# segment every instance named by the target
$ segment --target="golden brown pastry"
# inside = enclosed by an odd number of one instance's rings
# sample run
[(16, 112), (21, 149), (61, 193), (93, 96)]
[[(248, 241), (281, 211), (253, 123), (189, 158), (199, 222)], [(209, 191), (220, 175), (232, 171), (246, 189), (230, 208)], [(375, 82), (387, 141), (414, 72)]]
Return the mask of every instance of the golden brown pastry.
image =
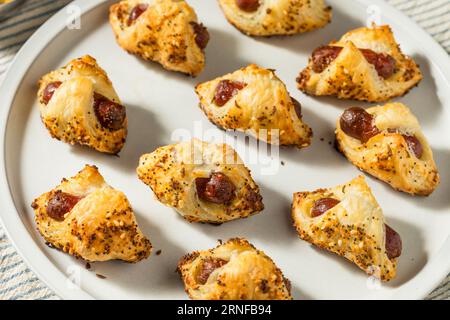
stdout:
[(144, 236), (138, 227), (132, 208), (125, 194), (110, 187), (104, 180), (95, 166), (87, 166), (72, 178), (62, 180), (61, 184), (49, 192), (45, 193), (35, 200), (32, 204), (38, 229), (48, 244), (74, 256), (89, 261), (123, 260), (129, 262), (137, 262), (148, 257), (152, 247), (149, 240)]
[(195, 76), (203, 70), (205, 62), (204, 50), (209, 40), (209, 34), (207, 30), (198, 20), (196, 14), (186, 1), (178, 0), (124, 0), (111, 6), (109, 19), (119, 45), (128, 52), (139, 56), (147, 60), (158, 62), (168, 70), (176, 71)]
[(256, 36), (289, 35), (306, 32), (323, 27), (331, 21), (332, 11), (331, 7), (327, 6), (324, 0), (279, 0), (275, 1), (265, 0), (219, 0), (220, 5), (228, 21), (239, 30), (246, 34)]
[(297, 80), (299, 89), (308, 94), (318, 96), (335, 96), (341, 99), (352, 99), (373, 102), (385, 101), (395, 97), (404, 95), (421, 81), (422, 75), (418, 65), (409, 57), (402, 53), (389, 26), (375, 26), (371, 28), (360, 28), (347, 33), (338, 42), (332, 42), (327, 46), (320, 47), (314, 51), (307, 68), (303, 70)]
[(121, 103), (105, 71), (99, 66), (94, 58), (87, 55), (69, 62), (65, 67), (51, 72), (41, 78), (39, 82), (38, 96), (41, 119), (49, 131), (52, 137), (70, 144), (79, 144), (88, 146), (102, 152), (116, 154), (123, 148), (127, 133), (127, 124), (126, 109)]
[(432, 151), (424, 135), (416, 118), (406, 106), (400, 103), (390, 103), (383, 106), (372, 107), (366, 110), (358, 107), (347, 109), (337, 122), (336, 137), (337, 148), (356, 166), (362, 170), (389, 184), (395, 189), (415, 195), (428, 195), (432, 193), (439, 183), (440, 179), (433, 157)]
[(262, 211), (264, 207), (258, 187), (251, 177), (250, 172), (245, 166), (234, 149), (225, 144), (219, 144), (207, 143), (194, 139), (190, 141), (162, 147), (149, 154), (142, 155), (137, 170), (138, 177), (152, 189), (159, 201), (168, 206), (172, 207), (190, 222), (203, 222), (217, 224), (240, 218), (244, 218)]
[(363, 176), (360, 176), (346, 184), (327, 189), (322, 189), (312, 192), (303, 192), (295, 193), (293, 197), (292, 214), (294, 225), (301, 239), (346, 258), (354, 263), (368, 274), (375, 276), (384, 281), (388, 281), (396, 277), (397, 259), (401, 254), (402, 246), (400, 235), (386, 224), (382, 211), (372, 193)]
[(178, 270), (185, 285), (185, 289), (191, 299), (198, 300), (291, 300), (290, 283), (283, 275), (281, 271), (269, 257), (263, 252), (258, 250), (245, 239), (236, 238), (229, 240), (213, 249), (204, 251), (197, 251), (183, 257), (179, 262)]
[(275, 74), (273, 70), (264, 69), (252, 64), (246, 67), (208, 82), (197, 85), (196, 92), (200, 100), (200, 106), (212, 123), (225, 130), (235, 130), (242, 131), (268, 143), (284, 145), (294, 145), (300, 148), (309, 146), (311, 142), (312, 130), (302, 120), (300, 103), (290, 96), (285, 85)]

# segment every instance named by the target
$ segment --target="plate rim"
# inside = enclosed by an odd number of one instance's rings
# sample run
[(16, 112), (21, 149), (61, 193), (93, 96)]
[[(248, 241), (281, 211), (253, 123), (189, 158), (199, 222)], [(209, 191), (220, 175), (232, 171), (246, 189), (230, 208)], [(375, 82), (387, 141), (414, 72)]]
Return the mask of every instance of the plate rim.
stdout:
[[(42, 51), (66, 26), (66, 18), (65, 11), (68, 6), (79, 6), (81, 17), (109, 0), (77, 0), (64, 7), (46, 22), (29, 38), (16, 55), (0, 87), (0, 105), (8, 106), (0, 109), (0, 187), (7, 193), (0, 193), (0, 221), (9, 240), (25, 263), (34, 273), (43, 282), (61, 298), (66, 299), (94, 299), (94, 297), (82, 289), (72, 290), (65, 285), (67, 278), (63, 271), (57, 268), (35, 242), (20, 218), (19, 211), (13, 200), (6, 169), (6, 129), (12, 105), (17, 93), (17, 89), (20, 85), (29, 68)], [(402, 285), (401, 292), (396, 294), (393, 299), (418, 299), (425, 298), (450, 272), (450, 233), (437, 253), (417, 275), (413, 280)], [(399, 24), (411, 26), (402, 30), (412, 37), (423, 39), (429, 62), (434, 65), (450, 89), (450, 75), (448, 79), (444, 74), (450, 74), (450, 63), (445, 63), (446, 59), (450, 62), (448, 54), (429, 34), (403, 13), (382, 0), (356, 0), (365, 6), (374, 5), (380, 7), (384, 16), (397, 19)]]

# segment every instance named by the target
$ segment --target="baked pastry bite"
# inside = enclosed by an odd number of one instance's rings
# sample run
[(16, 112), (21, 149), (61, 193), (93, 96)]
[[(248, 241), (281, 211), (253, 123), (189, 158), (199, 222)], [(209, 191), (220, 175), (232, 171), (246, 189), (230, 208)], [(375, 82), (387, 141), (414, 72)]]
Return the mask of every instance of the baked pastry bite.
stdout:
[(72, 60), (64, 67), (44, 75), (39, 82), (38, 99), (41, 118), (52, 137), (72, 145), (78, 144), (88, 146), (98, 151), (113, 154), (119, 153), (125, 142), (127, 134), (127, 122), (126, 109), (121, 103), (106, 73), (97, 63), (93, 57), (88, 55)]
[(204, 52), (209, 40), (209, 34), (205, 26), (198, 21), (195, 11), (184, 0), (123, 0), (110, 7), (109, 19), (119, 45), (128, 52), (139, 56), (146, 60), (155, 61), (168, 70), (181, 72), (195, 77), (203, 70), (205, 63), (205, 56)]
[(290, 96), (285, 85), (275, 74), (274, 70), (266, 69), (253, 64), (234, 72), (196, 86), (196, 92), (200, 100), (200, 107), (212, 123), (225, 130), (235, 130), (242, 131), (268, 143), (284, 145), (292, 145), (302, 148), (310, 145), (312, 134), (311, 128), (302, 121), (301, 106), (299, 102)]
[(290, 282), (283, 275), (281, 271), (270, 258), (263, 252), (258, 250), (246, 240), (241, 238), (237, 238), (229, 240), (213, 249), (204, 251), (196, 251), (183, 257), (178, 264), (178, 270), (185, 285), (185, 290), (191, 299), (198, 300), (292, 300)]
[(306, 32), (323, 27), (331, 21), (332, 11), (331, 7), (327, 6), (324, 0), (280, 0), (276, 1), (262, 0), (219, 0), (220, 5), (228, 21), (239, 30), (247, 35), (256, 36), (289, 35)]
[(347, 157), (347, 159), (360, 169), (389, 184), (395, 189), (415, 195), (429, 195), (435, 190), (439, 183), (440, 179), (433, 157), (432, 151), (420, 127), (418, 120), (404, 104), (398, 103), (390, 103), (383, 106), (372, 107), (365, 110), (358, 107), (347, 109), (336, 123), (336, 145), (338, 150)]
[(149, 154), (145, 154), (141, 156), (137, 170), (138, 177), (151, 188), (159, 201), (167, 206), (172, 207), (189, 222), (201, 222), (217, 224), (240, 218), (244, 218), (262, 211), (264, 207), (258, 186), (251, 177), (250, 170), (246, 168), (236, 151), (228, 145), (203, 142), (197, 139), (161, 147)]
[(337, 254), (346, 258), (354, 263), (368, 274), (385, 281), (391, 280), (396, 276), (397, 258), (401, 255), (402, 243), (400, 235), (385, 223), (383, 213), (372, 193), (363, 176), (359, 176), (348, 183), (333, 188), (321, 189), (311, 192), (296, 192), (293, 197), (292, 214), (294, 225), (301, 239), (309, 242), (314, 245)]
[(333, 41), (329, 45), (320, 47), (314, 51), (307, 67), (302, 71), (297, 79), (299, 89), (305, 93), (317, 96), (335, 96), (341, 99), (352, 99), (373, 102), (385, 101), (395, 97), (404, 95), (421, 81), (422, 75), (418, 65), (409, 57), (403, 54), (399, 47), (389, 26), (379, 26), (373, 25), (372, 28), (361, 28), (348, 32), (337, 42)]
[(122, 260), (128, 262), (137, 262), (148, 257), (152, 248), (150, 241), (143, 235), (137, 224), (132, 208), (125, 194), (108, 185), (95, 166), (86, 165), (78, 174), (71, 178), (62, 180), (61, 184), (52, 190), (43, 194), (32, 202), (32, 207), (35, 212), (35, 219), (38, 230), (48, 244), (78, 258), (90, 261)]

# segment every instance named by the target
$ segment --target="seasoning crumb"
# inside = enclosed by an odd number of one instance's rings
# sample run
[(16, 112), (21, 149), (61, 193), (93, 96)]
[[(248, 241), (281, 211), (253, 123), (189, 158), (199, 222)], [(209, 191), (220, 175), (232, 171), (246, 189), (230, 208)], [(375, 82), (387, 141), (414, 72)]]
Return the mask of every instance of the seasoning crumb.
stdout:
[(331, 145), (333, 144), (332, 141), (328, 141), (328, 144)]
[(322, 141), (326, 140), (324, 138), (320, 138), (320, 141), (324, 142)]
[(221, 239), (219, 239), (217, 240), (220, 245), (222, 245), (223, 244), (223, 240)]
[(97, 273), (96, 276), (101, 279), (106, 279), (106, 276), (102, 275)]
[(162, 250), (157, 250), (156, 253), (157, 257), (158, 256), (162, 253)]
[(284, 166), (285, 164), (285, 162), (283, 161), (281, 161), (281, 165)]
[(85, 267), (87, 270), (91, 269), (91, 265), (88, 261), (85, 266)]

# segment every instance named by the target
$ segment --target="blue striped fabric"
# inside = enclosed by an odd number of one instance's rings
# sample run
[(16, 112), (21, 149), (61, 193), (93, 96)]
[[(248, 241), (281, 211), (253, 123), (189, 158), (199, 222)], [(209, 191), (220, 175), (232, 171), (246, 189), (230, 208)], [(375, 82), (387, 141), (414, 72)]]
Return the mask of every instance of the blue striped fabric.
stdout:
[[(67, 0), (27, 0), (23, 6), (4, 20), (0, 22), (0, 82), (15, 54), (36, 29), (46, 21), (49, 17), (71, 1)], [(43, 284), (24, 263), (9, 242), (0, 226), (0, 300), (7, 299), (35, 299), (39, 300), (60, 299)], [(386, 0), (391, 4), (408, 15), (430, 34), (450, 53), (450, 0)], [(450, 299), (450, 275), (426, 299)]]
[(59, 298), (39, 280), (25, 264), (7, 239), (2, 229), (0, 227), (0, 300), (33, 299), (57, 299)]

